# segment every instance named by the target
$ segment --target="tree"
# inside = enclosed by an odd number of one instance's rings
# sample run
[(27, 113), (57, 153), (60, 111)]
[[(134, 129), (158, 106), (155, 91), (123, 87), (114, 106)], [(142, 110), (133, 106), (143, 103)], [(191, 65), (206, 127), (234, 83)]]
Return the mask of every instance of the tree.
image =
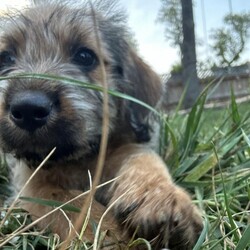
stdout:
[(199, 94), (200, 90), (200, 86), (199, 81), (197, 74), (197, 67), (196, 69), (197, 62), (196, 57), (195, 34), (194, 30), (193, 9), (192, 0), (181, 0), (182, 10), (182, 20), (183, 38), (183, 42), (181, 47), (182, 61), (183, 70), (182, 75), (182, 81), (184, 85), (185, 83), (186, 89), (186, 95), (184, 101), (184, 107), (188, 108), (192, 106), (197, 98)]
[(165, 35), (167, 40), (170, 44), (171, 46), (175, 47), (179, 47), (181, 53), (181, 48), (183, 40), (182, 29), (182, 12), (181, 7), (180, 0), (161, 0), (162, 4), (162, 6), (159, 12), (158, 17), (158, 21), (165, 24)]
[(182, 81), (186, 89), (186, 93), (184, 101), (184, 107), (187, 108), (191, 107), (197, 98), (199, 94), (200, 87), (199, 82), (197, 75), (196, 62), (195, 35), (194, 28), (193, 11), (193, 7), (192, 0), (162, 0), (162, 7), (159, 13), (158, 21), (166, 23), (165, 29), (166, 37), (170, 42), (171, 46), (178, 46), (180, 50), (181, 54), (182, 74)]
[(220, 65), (229, 67), (233, 64), (237, 62), (240, 58), (241, 53), (244, 51), (246, 42), (250, 35), (250, 11), (249, 13), (229, 14), (224, 17), (224, 21), (225, 27), (216, 29), (212, 31), (212, 37), (214, 41), (212, 46), (219, 60)]

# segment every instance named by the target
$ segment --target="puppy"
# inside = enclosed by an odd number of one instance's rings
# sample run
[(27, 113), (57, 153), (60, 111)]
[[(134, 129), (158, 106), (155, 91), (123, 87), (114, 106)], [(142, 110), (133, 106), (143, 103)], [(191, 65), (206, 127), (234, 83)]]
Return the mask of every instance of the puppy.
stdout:
[[(0, 75), (8, 78), (0, 82), (1, 90), (0, 123), (0, 145), (3, 152), (13, 156), (15, 160), (11, 167), (13, 171), (12, 181), (16, 191), (20, 190), (38, 166), (54, 147), (55, 152), (38, 172), (23, 191), (22, 196), (66, 202), (89, 188), (88, 170), (93, 177), (95, 174), (102, 133), (103, 111), (103, 93), (98, 91), (55, 79), (11, 77), (19, 74), (30, 73), (53, 75), (67, 77), (101, 87), (104, 83), (102, 70), (104, 69), (108, 88), (134, 97), (153, 107), (157, 106), (162, 94), (162, 85), (157, 75), (140, 59), (127, 41), (128, 35), (122, 15), (115, 11), (113, 2), (107, 1), (95, 2), (94, 9), (87, 3), (82, 3), (77, 6), (65, 1), (40, 1), (21, 13), (17, 13), (2, 20), (2, 31), (0, 37)], [(109, 95), (109, 124), (107, 152), (101, 183), (119, 176), (113, 183), (98, 190), (92, 204), (91, 217), (97, 223), (107, 207), (115, 201), (110, 213), (104, 219), (102, 229), (111, 231), (119, 239), (126, 242), (134, 235), (145, 238), (151, 242), (153, 249), (167, 247), (171, 249), (192, 249), (202, 228), (202, 221), (197, 209), (191, 202), (189, 195), (174, 183), (163, 161), (150, 147), (156, 138), (155, 120), (148, 109), (130, 100)], [(40, 222), (40, 227), (47, 227), (65, 239), (71, 229), (68, 219), (73, 222), (78, 218), (78, 213), (57, 211)], [(31, 214), (34, 219), (42, 216), (51, 211), (51, 207), (22, 201), (20, 205)], [(93, 235), (92, 225), (88, 225), (84, 238), (92, 239)], [(85, 201), (85, 197), (72, 202), (74, 206), (81, 207)]]

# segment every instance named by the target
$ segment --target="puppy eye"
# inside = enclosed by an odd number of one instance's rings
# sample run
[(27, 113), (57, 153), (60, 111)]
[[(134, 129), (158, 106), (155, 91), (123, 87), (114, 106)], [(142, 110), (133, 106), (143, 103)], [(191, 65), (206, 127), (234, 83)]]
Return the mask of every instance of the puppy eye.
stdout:
[(4, 52), (0, 52), (0, 70), (4, 69), (5, 67), (12, 66), (14, 63), (15, 65), (15, 58), (13, 54), (11, 52), (7, 51), (2, 51)]
[(72, 59), (73, 63), (74, 63), (84, 68), (82, 70), (89, 71), (93, 69), (97, 66), (98, 62), (98, 60), (96, 54), (91, 50), (87, 48), (83, 47), (83, 48), (78, 49), (75, 54), (74, 54)]

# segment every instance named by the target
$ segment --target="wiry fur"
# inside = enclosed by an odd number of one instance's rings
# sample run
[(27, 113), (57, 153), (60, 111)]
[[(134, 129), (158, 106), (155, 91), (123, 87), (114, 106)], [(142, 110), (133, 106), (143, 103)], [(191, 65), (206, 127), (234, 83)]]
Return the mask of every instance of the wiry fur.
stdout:
[[(109, 88), (132, 96), (152, 106), (158, 105), (162, 92), (162, 87), (158, 77), (136, 54), (127, 41), (128, 32), (125, 27), (124, 17), (115, 10), (113, 2), (99, 1), (94, 4), (94, 13), (88, 3), (82, 3), (77, 6), (65, 1), (35, 1), (34, 5), (22, 12), (7, 16), (1, 23), (0, 48), (0, 74), (5, 77), (22, 73), (34, 73), (64, 76), (102, 86), (103, 81), (100, 60), (103, 60)], [(0, 82), (1, 90), (0, 123), (0, 143), (2, 150), (16, 158), (12, 168), (14, 173), (13, 182), (19, 191), (37, 166), (55, 146), (55, 153), (29, 184), (22, 195), (62, 201), (66, 201), (89, 188), (88, 169), (94, 176), (101, 136), (103, 96), (101, 92), (54, 80), (13, 78)], [(202, 227), (201, 217), (186, 192), (174, 184), (162, 160), (148, 146), (153, 139), (154, 127), (152, 116), (146, 108), (127, 100), (109, 95), (110, 118), (109, 137), (106, 160), (102, 178), (102, 182), (121, 175), (113, 184), (98, 191), (92, 209), (92, 216), (97, 222), (106, 207), (126, 192), (129, 192), (118, 201), (104, 222), (103, 228), (113, 231), (119, 239), (126, 241), (138, 229), (137, 235), (152, 241), (153, 248), (169, 247), (173, 249), (191, 249)], [(20, 128), (11, 117), (11, 106), (14, 100), (31, 93), (46, 96), (53, 104), (45, 125), (35, 129)], [(48, 226), (63, 238), (67, 237), (69, 224), (60, 211), (42, 221), (39, 226)], [(94, 52), (98, 60), (93, 69), (85, 70), (72, 59), (79, 47), (87, 48)], [(35, 217), (39, 217), (52, 209), (41, 205), (22, 202), (22, 206)], [(101, 47), (99, 49), (93, 20), (96, 20)], [(73, 220), (77, 219), (77, 214), (69, 212), (68, 216)], [(86, 237), (92, 237), (91, 225), (87, 230)], [(80, 207), (85, 199), (81, 199), (73, 203)], [(98, 53), (102, 50), (103, 58)], [(4, 56), (6, 52), (11, 58)]]

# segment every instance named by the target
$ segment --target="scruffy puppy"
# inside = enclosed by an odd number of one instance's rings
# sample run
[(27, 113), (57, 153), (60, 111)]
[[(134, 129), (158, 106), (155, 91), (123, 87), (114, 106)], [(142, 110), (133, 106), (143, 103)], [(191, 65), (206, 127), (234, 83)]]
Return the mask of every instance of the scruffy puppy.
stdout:
[[(152, 106), (156, 106), (162, 94), (162, 87), (158, 77), (136, 54), (127, 41), (127, 33), (122, 16), (112, 9), (113, 3), (101, 1), (94, 4), (94, 10), (86, 3), (81, 3), (77, 6), (63, 1), (40, 1), (22, 12), (2, 20), (2, 31), (0, 37), (0, 75), (6, 77), (24, 73), (32, 73), (65, 76), (102, 87), (103, 81), (101, 62), (103, 60), (108, 88), (130, 95)], [(1, 90), (0, 123), (0, 144), (2, 151), (15, 157), (13, 184), (18, 191), (33, 173), (35, 169), (55, 146), (56, 151), (23, 191), (22, 196), (54, 200), (66, 202), (89, 187), (88, 170), (94, 177), (100, 144), (103, 115), (102, 109), (103, 101), (103, 93), (57, 80), (13, 77), (0, 82)], [(164, 163), (154, 151), (148, 146), (153, 138), (154, 128), (149, 110), (131, 101), (109, 95), (110, 121), (107, 154), (101, 181), (104, 182), (120, 175), (112, 184), (98, 191), (92, 206), (92, 217), (97, 221), (108, 206), (118, 198), (102, 227), (111, 231), (120, 239), (129, 239), (137, 229), (137, 235), (152, 241), (153, 250), (168, 246), (171, 249), (192, 249), (202, 228), (202, 221), (196, 208), (192, 204), (189, 196), (179, 187), (174, 184)], [(64, 213), (59, 211), (46, 218), (39, 225), (43, 227), (48, 226), (53, 232), (57, 233), (64, 239), (67, 235), (70, 227)], [(21, 205), (36, 218), (44, 215), (53, 208), (23, 201)], [(73, 221), (78, 217), (78, 213), (66, 212), (67, 216)], [(81, 208), (84, 197), (72, 203)], [(91, 225), (87, 229), (87, 236), (91, 237)], [(97, 39), (101, 44), (98, 48)]]

